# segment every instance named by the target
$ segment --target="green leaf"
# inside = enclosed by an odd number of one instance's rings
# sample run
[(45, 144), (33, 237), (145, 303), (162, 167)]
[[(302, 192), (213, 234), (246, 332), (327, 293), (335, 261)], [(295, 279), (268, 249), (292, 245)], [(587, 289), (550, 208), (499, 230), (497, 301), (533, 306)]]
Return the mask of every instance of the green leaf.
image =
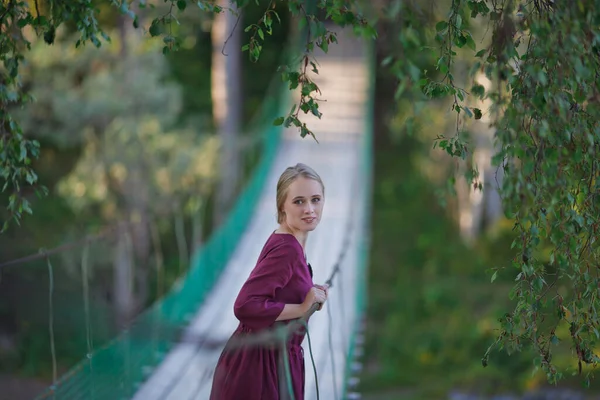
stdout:
[(153, 37), (160, 35), (160, 28), (157, 21), (153, 21), (153, 22), (150, 27), (149, 30), (150, 35)]
[(33, 24), (39, 26), (43, 26), (48, 25), (48, 21), (45, 16), (41, 15), (39, 17), (35, 18)]
[(477, 108), (473, 108), (472, 110), (474, 114), (476, 120), (478, 120), (482, 118), (482, 114), (481, 110)]
[(54, 43), (55, 37), (55, 30), (54, 26), (50, 26), (48, 30), (44, 33), (44, 41), (48, 44), (50, 45)]
[(491, 283), (493, 283), (497, 278), (498, 271), (495, 271), (491, 278)]
[(467, 43), (467, 39), (465, 36), (461, 35), (455, 39), (455, 43), (457, 46), (457, 47), (461, 48)]
[(26, 141), (22, 141), (20, 144), (20, 152), (18, 160), (20, 161), (24, 161), (26, 159), (27, 155), (27, 145)]
[(31, 185), (33, 185), (37, 180), (37, 176), (34, 172), (30, 170), (31, 171), (27, 171), (26, 176), (26, 181)]
[(381, 63), (381, 66), (386, 66), (390, 64), (393, 61), (394, 57), (392, 56), (388, 56), (384, 58)]
[(25, 199), (23, 199), (22, 203), (22, 207), (23, 211), (27, 213), (28, 214), (32, 215), (33, 213), (31, 208), (30, 205), (29, 201)]
[(187, 5), (187, 1), (185, 0), (178, 0), (177, 2), (177, 6), (180, 11), (184, 11), (185, 10)]
[(310, 64), (312, 68), (312, 70), (310, 70), (316, 74), (318, 74), (318, 72), (319, 72), (315, 63), (311, 61)]
[(269, 11), (274, 14), (277, 19), (280, 24), (281, 22), (281, 20), (279, 14), (274, 10)]
[(315, 103), (314, 106), (312, 106), (310, 110), (313, 115), (319, 118), (321, 118), (322, 114), (318, 109), (318, 103)]
[(278, 126), (282, 125), (284, 121), (284, 117), (279, 117), (275, 119), (273, 123), (274, 126)]
[(476, 45), (474, 41), (474, 40), (469, 32), (467, 32), (466, 39), (466, 44), (471, 50), (475, 51), (476, 49)]
[(326, 54), (328, 51), (328, 43), (325, 39), (318, 44), (318, 48), (319, 46)]
[(463, 108), (466, 114), (467, 114), (469, 118), (473, 117), (473, 114), (470, 108), (469, 107), (465, 107)]
[(17, 25), (19, 28), (23, 28), (31, 23), (31, 18), (29, 17), (26, 18), (22, 18), (18, 20)]
[(473, 86), (471, 89), (471, 93), (476, 96), (480, 98), (483, 98), (485, 95), (485, 88), (484, 86), (477, 83), (473, 85)]
[(448, 22), (444, 20), (445, 21), (441, 21), (436, 24), (436, 30), (437, 32), (441, 32), (442, 31), (448, 27)]

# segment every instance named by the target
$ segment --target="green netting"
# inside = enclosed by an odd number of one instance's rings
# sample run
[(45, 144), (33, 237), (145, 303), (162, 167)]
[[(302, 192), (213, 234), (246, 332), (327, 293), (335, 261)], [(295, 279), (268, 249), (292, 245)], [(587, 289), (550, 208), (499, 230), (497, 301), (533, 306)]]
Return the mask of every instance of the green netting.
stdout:
[(169, 293), (138, 317), (131, 328), (103, 347), (90, 354), (70, 371), (59, 379), (56, 385), (50, 387), (37, 398), (106, 400), (130, 399), (152, 371), (162, 360), (173, 344), (174, 335), (178, 329), (189, 323), (227, 263), (247, 227), (268, 175), (279, 145), (282, 128), (273, 126), (272, 122), (277, 116), (285, 114), (289, 90), (282, 85), (280, 78), (276, 75), (264, 101), (256, 134), (261, 136), (262, 156), (246, 187), (236, 201), (225, 222), (211, 236), (207, 243), (192, 259), (188, 274), (177, 282)]

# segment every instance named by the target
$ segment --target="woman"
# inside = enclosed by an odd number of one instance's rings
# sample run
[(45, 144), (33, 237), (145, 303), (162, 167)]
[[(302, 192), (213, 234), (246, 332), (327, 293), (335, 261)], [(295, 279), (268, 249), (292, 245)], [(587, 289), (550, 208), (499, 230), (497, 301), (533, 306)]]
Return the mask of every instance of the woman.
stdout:
[[(277, 186), (276, 199), (278, 228), (269, 236), (249, 277), (242, 287), (235, 302), (234, 313), (240, 322), (230, 341), (268, 329), (274, 329), (277, 325), (289, 323), (307, 313), (314, 303), (319, 303), (319, 310), (327, 298), (327, 286), (313, 285), (311, 268), (306, 259), (305, 248), (309, 232), (315, 229), (320, 221), (324, 200), (324, 186), (320, 177), (309, 167), (302, 163), (286, 169), (280, 177)], [(280, 370), (280, 350), (275, 346), (260, 346), (237, 349), (225, 348), (216, 366), (210, 400), (279, 400), (280, 386), (287, 388), (285, 377)], [(303, 330), (289, 338), (286, 346), (295, 400), (302, 400), (304, 396), (305, 366), (301, 344), (306, 334)]]

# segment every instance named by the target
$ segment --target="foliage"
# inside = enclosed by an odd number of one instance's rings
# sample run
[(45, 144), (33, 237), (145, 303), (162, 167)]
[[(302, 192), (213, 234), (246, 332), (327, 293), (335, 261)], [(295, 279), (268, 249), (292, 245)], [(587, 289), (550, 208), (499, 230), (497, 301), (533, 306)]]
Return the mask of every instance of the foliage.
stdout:
[[(39, 155), (39, 141), (24, 137), (21, 126), (15, 121), (9, 108), (20, 107), (31, 99), (21, 90), (20, 67), (31, 45), (32, 36), (42, 37), (47, 44), (54, 43), (57, 31), (62, 25), (67, 23), (77, 31), (79, 36), (75, 43), (76, 48), (90, 43), (99, 48), (102, 44), (101, 39), (111, 40), (99, 24), (96, 5), (88, 0), (65, 2), (54, 0), (35, 0), (31, 2), (20, 0), (11, 0), (0, 4), (0, 25), (5, 33), (0, 36), (0, 56), (5, 68), (2, 72), (3, 84), (0, 99), (2, 105), (2, 140), (0, 144), (1, 174), (5, 181), (3, 191), (8, 189), (11, 193), (7, 208), (9, 216), (3, 217), (3, 232), (11, 220), (19, 223), (23, 212), (31, 213), (29, 202), (24, 194), (24, 186), (40, 189), (37, 176), (29, 164)], [(287, 5), (292, 15), (302, 17), (308, 33), (305, 51), (299, 63), (282, 67), (283, 78), (289, 82), (290, 89), (300, 88), (302, 94), (299, 106), (293, 108), (285, 119), (278, 119), (275, 123), (295, 126), (299, 128), (303, 137), (312, 132), (298, 119), (299, 111), (320, 116), (317, 100), (313, 96), (319, 89), (310, 79), (307, 72), (311, 53), (316, 46), (326, 50), (329, 44), (335, 42), (335, 35), (326, 29), (324, 23), (308, 10), (304, 1), (288, 0)], [(164, 44), (162, 51), (164, 55), (181, 47), (180, 39), (173, 31), (173, 25), (178, 23), (178, 15), (193, 7), (194, 3), (188, 0), (166, 0), (166, 12), (154, 17), (144, 30), (152, 37), (161, 37)], [(273, 23), (280, 20), (276, 2), (272, 0), (258, 21), (247, 28), (251, 33), (250, 41), (244, 48), (253, 62), (259, 59), (266, 37), (273, 32)], [(332, 0), (318, 2), (319, 8), (327, 10), (327, 17), (339, 24), (366, 24), (365, 20), (351, 8), (353, 2)], [(102, 4), (110, 4), (131, 18), (130, 22), (136, 29), (144, 25), (138, 13), (134, 12), (134, 4), (123, 0), (105, 0)], [(204, 12), (215, 13), (228, 11), (208, 0), (195, 2), (195, 6)], [(144, 0), (140, 0), (136, 5), (141, 11), (150, 12), (158, 7)], [(247, 0), (236, 0), (240, 11), (254, 4)], [(316, 72), (316, 64), (312, 63), (313, 68)]]
[[(460, 139), (461, 125), (466, 116), (478, 119), (489, 112), (496, 131), (497, 152), (494, 157), (494, 165), (504, 170), (505, 178), (500, 189), (506, 216), (514, 220), (515, 238), (512, 245), (517, 251), (512, 261), (516, 283), (509, 295), (516, 303), (514, 310), (500, 318), (501, 332), (482, 360), (485, 367), (490, 350), (496, 345), (511, 353), (530, 347), (537, 353), (536, 365), (547, 374), (549, 382), (554, 383), (562, 378), (564, 371), (557, 367), (553, 355), (561, 341), (568, 342), (578, 362), (578, 373), (584, 369), (583, 364), (595, 366), (600, 359), (593, 353), (600, 337), (600, 317), (597, 313), (599, 290), (597, 231), (598, 227), (598, 145), (600, 141), (598, 98), (598, 49), (600, 34), (594, 29), (600, 17), (598, 3), (577, 1), (559, 4), (551, 1), (461, 1), (452, 1), (448, 18), (436, 24), (437, 40), (441, 48), (437, 66), (444, 76), (441, 80), (423, 78), (422, 91), (430, 97), (451, 96), (457, 116), (456, 137), (440, 139), (439, 145), (452, 156), (466, 158), (470, 154), (471, 146)], [(470, 88), (471, 99), (466, 98), (466, 91), (458, 87), (451, 71), (458, 49), (465, 47), (472, 49), (476, 59), (471, 69), (472, 75), (482, 70), (495, 86), (488, 91), (476, 83)], [(482, 19), (491, 25), (492, 36), (487, 46), (477, 50), (471, 28)], [(477, 97), (491, 99), (491, 110), (481, 110), (468, 106)], [(471, 182), (477, 186), (477, 174), (472, 172)], [(590, 370), (584, 380), (589, 384)]]
[[(187, 128), (172, 130), (181, 108), (180, 91), (176, 84), (162, 82), (166, 73), (166, 59), (160, 54), (142, 46), (133, 34), (128, 44), (137, 54), (133, 57), (121, 57), (118, 45), (105, 46), (101, 49), (75, 52), (67, 45), (56, 43), (51, 49), (38, 42), (32, 48), (29, 67), (24, 70), (23, 77), (38, 100), (16, 114), (24, 129), (34, 137), (54, 142), (62, 147), (83, 146), (83, 153), (73, 171), (58, 184), (58, 193), (66, 197), (76, 212), (96, 210), (106, 219), (111, 220), (123, 215), (123, 202), (132, 196), (145, 203), (144, 208), (152, 206), (152, 215), (166, 214), (184, 207), (206, 193), (213, 178), (217, 140)], [(130, 187), (138, 187), (136, 194), (128, 193)]]
[(86, 131), (100, 134), (117, 118), (141, 118), (145, 115), (154, 115), (162, 125), (169, 126), (174, 123), (181, 105), (179, 87), (173, 83), (166, 85), (161, 82), (167, 72), (164, 58), (141, 46), (138, 39), (130, 38), (129, 43), (135, 53), (135, 57), (121, 57), (119, 43), (113, 43), (98, 50), (87, 48), (76, 51), (70, 44), (68, 32), (59, 32), (56, 43), (50, 48), (40, 41), (33, 42), (28, 64), (23, 69), (21, 77), (29, 92), (35, 96), (35, 101), (14, 112), (15, 118), (29, 136), (48, 142), (52, 142), (63, 149), (85, 144)]
[[(513, 244), (518, 253), (513, 259), (516, 283), (511, 293), (517, 307), (501, 319), (502, 330), (494, 344), (510, 353), (531, 347), (538, 354), (537, 363), (547, 374), (549, 381), (556, 382), (561, 376), (553, 362), (553, 350), (562, 340), (570, 342), (581, 372), (584, 364), (593, 366), (599, 361), (593, 350), (600, 337), (600, 319), (597, 313), (600, 279), (597, 271), (598, 189), (598, 96), (599, 2), (535, 0), (450, 0), (447, 17), (433, 25), (413, 23), (413, 12), (417, 7), (411, 2), (392, 2), (380, 13), (382, 18), (401, 19), (402, 25), (412, 27), (391, 42), (411, 50), (385, 60), (398, 79), (397, 99), (407, 90), (412, 96), (432, 99), (449, 98), (456, 120), (456, 136), (440, 137), (436, 144), (451, 156), (470, 159), (472, 146), (463, 139), (466, 120), (489, 116), (497, 132), (495, 166), (504, 169), (505, 177), (500, 188), (507, 217), (514, 219), (517, 236)], [(23, 194), (25, 185), (38, 189), (36, 176), (30, 165), (39, 152), (39, 143), (24, 136), (10, 109), (30, 100), (20, 89), (20, 68), (33, 32), (52, 44), (59, 25), (68, 21), (79, 33), (78, 46), (90, 42), (100, 47), (100, 38), (106, 37), (97, 23), (95, 10), (88, 0), (65, 2), (48, 0), (41, 9), (21, 0), (11, 0), (0, 5), (0, 57), (4, 64), (0, 96), (2, 127), (0, 147), (1, 174), (6, 181), (3, 190), (12, 191), (4, 227), (12, 217), (17, 222), (30, 208)], [(301, 20), (307, 34), (306, 45), (297, 61), (279, 69), (290, 89), (300, 91), (300, 100), (285, 117), (278, 118), (274, 123), (297, 127), (303, 137), (313, 133), (300, 119), (300, 111), (321, 117), (318, 105), (319, 89), (309, 77), (310, 69), (319, 72), (312, 54), (317, 47), (325, 51), (336, 41), (335, 34), (326, 29), (325, 18), (340, 26), (352, 25), (371, 38), (376, 34), (355, 0), (318, 0), (315, 5), (296, 0), (287, 0), (286, 4), (291, 14)], [(167, 0), (167, 12), (153, 19), (147, 28), (149, 35), (163, 38), (163, 54), (178, 49), (180, 43), (172, 28), (180, 13), (189, 11), (194, 3), (186, 0)], [(258, 21), (245, 27), (250, 39), (244, 48), (253, 62), (258, 59), (277, 18), (280, 4), (272, 0)], [(490, 91), (477, 83), (463, 87), (455, 73), (460, 58), (469, 60), (472, 75), (482, 71), (495, 85)], [(414, 61), (422, 50), (438, 51), (434, 70), (421, 70)], [(140, 26), (140, 21), (126, 1), (107, 1), (132, 18), (133, 26)], [(206, 0), (195, 4), (208, 13), (228, 11)], [(482, 98), (492, 102), (489, 111), (471, 104)], [(469, 171), (468, 178), (479, 190), (477, 171)], [(254, 5), (250, 0), (237, 0), (240, 10)], [(430, 48), (428, 31), (434, 33), (437, 48)], [(151, 5), (142, 0), (138, 6), (143, 9)], [(481, 35), (486, 43), (478, 48)], [(487, 352), (482, 363), (487, 364)]]
[[(596, 28), (600, 16), (599, 3), (577, 1), (561, 4), (551, 1), (484, 0), (474, 1), (449, 0), (445, 17), (419, 26), (414, 35), (415, 18), (402, 19), (410, 34), (402, 32), (388, 43), (408, 44), (423, 51), (389, 53), (383, 62), (398, 80), (396, 98), (413, 98), (415, 105), (431, 100), (448, 102), (454, 122), (454, 135), (439, 134), (433, 146), (470, 167), (464, 175), (473, 190), (482, 190), (473, 156), (474, 144), (467, 140), (471, 123), (477, 120), (488, 120), (495, 132), (493, 166), (504, 171), (504, 178), (499, 188), (505, 214), (514, 224), (511, 265), (489, 265), (492, 283), (500, 276), (509, 276), (514, 285), (508, 294), (515, 308), (499, 317), (500, 329), (481, 361), (485, 367), (493, 350), (502, 349), (509, 353), (533, 350), (535, 366), (545, 373), (549, 382), (554, 383), (565, 377), (565, 373), (585, 373), (584, 382), (589, 385), (593, 369), (599, 360), (595, 352), (600, 336), (600, 318), (597, 314), (599, 289), (597, 232), (598, 228), (598, 144), (600, 140), (598, 121), (598, 47), (600, 36)], [(392, 18), (403, 18), (406, 8), (394, 2), (382, 13)], [(436, 54), (434, 65), (423, 68), (411, 65), (425, 53)], [(570, 349), (578, 364), (574, 372), (568, 364), (556, 361)], [(477, 78), (483, 75), (493, 83), (486, 89)], [(417, 119), (407, 118), (408, 132)], [(404, 5), (414, 12), (418, 7), (413, 4)], [(435, 32), (433, 43), (425, 32)], [(489, 108), (482, 108), (477, 104), (490, 103)], [(466, 68), (468, 76), (460, 76)]]
[(218, 143), (215, 138), (205, 139), (189, 131), (173, 131), (165, 132), (155, 118), (147, 118), (142, 121), (128, 120), (115, 120), (107, 129), (100, 140), (90, 134), (83, 155), (73, 172), (58, 186), (59, 193), (68, 198), (75, 210), (85, 209), (93, 205), (101, 209), (104, 218), (118, 218), (121, 214), (119, 198), (126, 192), (126, 187), (133, 184), (136, 179), (142, 179), (144, 183), (141, 187), (147, 188), (147, 193), (139, 195), (148, 201), (154, 215), (167, 215), (176, 210), (187, 210), (203, 195), (207, 195), (213, 177)]

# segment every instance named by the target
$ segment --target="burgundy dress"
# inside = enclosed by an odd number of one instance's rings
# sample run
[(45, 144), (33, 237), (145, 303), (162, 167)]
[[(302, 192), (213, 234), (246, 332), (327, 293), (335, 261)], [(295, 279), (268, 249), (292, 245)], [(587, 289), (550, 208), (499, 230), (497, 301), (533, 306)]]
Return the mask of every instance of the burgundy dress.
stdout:
[[(293, 235), (272, 233), (262, 249), (255, 267), (241, 289), (235, 302), (234, 313), (240, 322), (230, 340), (293, 321), (275, 321), (282, 311), (285, 304), (301, 304), (313, 285), (311, 267), (306, 263), (302, 247)], [(234, 349), (225, 348), (218, 361), (214, 374), (210, 400), (279, 400), (279, 385), (286, 383), (285, 376), (278, 372), (280, 352), (275, 345), (269, 348), (252, 346), (248, 348)], [(304, 400), (305, 364), (301, 344), (305, 335), (305, 331), (292, 336), (287, 343), (288, 356), (295, 400)]]

